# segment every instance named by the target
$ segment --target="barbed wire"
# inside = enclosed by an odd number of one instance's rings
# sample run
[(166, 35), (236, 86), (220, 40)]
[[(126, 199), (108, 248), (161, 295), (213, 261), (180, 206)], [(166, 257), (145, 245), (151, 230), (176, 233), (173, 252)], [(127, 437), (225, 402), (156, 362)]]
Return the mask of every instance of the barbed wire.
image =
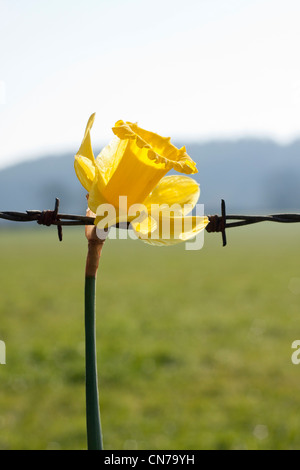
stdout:
[[(8, 211), (0, 211), (0, 219), (16, 222), (31, 222), (35, 221), (39, 224), (48, 226), (53, 225), (57, 226), (59, 240), (62, 241), (62, 226), (71, 226), (94, 225), (95, 217), (59, 213), (59, 199), (56, 197), (54, 210), (46, 210), (42, 211), (36, 210), (28, 210), (24, 212)], [(249, 225), (266, 221), (270, 222), (287, 223), (295, 223), (300, 222), (300, 214), (284, 214), (262, 215), (236, 215), (226, 214), (226, 207), (225, 202), (222, 198), (221, 203), (221, 215), (208, 215), (209, 222), (205, 229), (209, 233), (221, 232), (222, 236), (223, 246), (227, 245), (226, 233), (226, 229), (231, 228)], [(124, 228), (123, 224), (116, 224), (115, 228)], [(130, 229), (130, 222), (125, 227)], [(230, 220), (235, 222), (228, 222)]]

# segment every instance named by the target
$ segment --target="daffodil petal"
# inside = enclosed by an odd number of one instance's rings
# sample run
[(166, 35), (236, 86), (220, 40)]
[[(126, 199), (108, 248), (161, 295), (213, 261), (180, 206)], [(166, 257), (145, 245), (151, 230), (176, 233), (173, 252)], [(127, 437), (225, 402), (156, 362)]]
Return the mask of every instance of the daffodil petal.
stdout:
[(157, 228), (157, 222), (155, 219), (148, 215), (142, 213), (140, 216), (131, 221), (131, 226), (136, 234), (140, 237), (147, 237), (151, 235)]
[(90, 116), (85, 131), (84, 137), (82, 141), (81, 145), (76, 155), (80, 155), (79, 156), (88, 158), (93, 164), (94, 162), (94, 156), (91, 143), (90, 131), (93, 125), (95, 118), (95, 113)]
[(102, 177), (101, 173), (98, 167), (96, 165), (95, 170), (95, 175), (91, 186), (89, 190), (88, 207), (95, 213), (97, 213), (97, 210), (100, 205), (104, 204), (108, 204), (108, 202), (105, 198), (103, 194), (104, 183)]
[(95, 177), (95, 166), (91, 161), (91, 160), (86, 157), (84, 157), (76, 155), (75, 157), (74, 166), (77, 177), (84, 188), (89, 192), (91, 188)]
[(178, 175), (171, 175), (163, 177), (158, 184), (148, 196), (143, 203), (151, 214), (157, 205), (159, 205), (163, 212), (163, 206), (167, 204), (167, 210), (173, 207), (175, 215), (187, 215), (195, 207), (200, 195), (200, 188), (198, 182), (188, 176)]
[(204, 230), (209, 221), (207, 217), (194, 216), (180, 217), (167, 217), (161, 216), (159, 220), (156, 220), (157, 224), (157, 228), (148, 236), (135, 230), (136, 235), (143, 241), (148, 244), (156, 246), (168, 246), (173, 245), (190, 240), (203, 230)]

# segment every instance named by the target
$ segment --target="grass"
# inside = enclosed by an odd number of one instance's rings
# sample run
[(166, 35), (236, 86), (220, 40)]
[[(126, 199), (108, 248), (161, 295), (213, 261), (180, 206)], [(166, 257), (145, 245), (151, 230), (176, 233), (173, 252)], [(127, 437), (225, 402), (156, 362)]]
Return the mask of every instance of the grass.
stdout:
[[(299, 254), (299, 226), (262, 225), (227, 231), (228, 247), (222, 248), (220, 234), (206, 234), (204, 248), (199, 251), (186, 251), (183, 246), (158, 249), (133, 240), (108, 240), (103, 250), (97, 285), (97, 332), (100, 399), (105, 449), (184, 449), (300, 449), (300, 367), (291, 363), (291, 343), (300, 337), (299, 289), (294, 288), (300, 283)], [(0, 339), (6, 342), (6, 365), (0, 365), (0, 449), (86, 449), (84, 369), (84, 328), (83, 303), (86, 244), (82, 229), (64, 229), (64, 242), (58, 243), (55, 228), (38, 227), (33, 230), (18, 230), (14, 228), (0, 232)]]

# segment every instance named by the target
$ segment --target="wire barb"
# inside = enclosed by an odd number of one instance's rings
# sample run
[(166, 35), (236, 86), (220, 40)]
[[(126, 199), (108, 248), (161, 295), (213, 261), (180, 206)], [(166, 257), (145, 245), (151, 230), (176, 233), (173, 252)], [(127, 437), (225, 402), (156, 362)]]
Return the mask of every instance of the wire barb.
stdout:
[(223, 247), (227, 245), (227, 241), (225, 229), (226, 227), (226, 207), (225, 200), (221, 199), (221, 216), (217, 215), (213, 215), (209, 216), (208, 215), (209, 223), (206, 227), (206, 231), (209, 233), (217, 232), (221, 232), (222, 233), (222, 237)]
[(43, 225), (50, 226), (54, 224), (57, 225), (58, 235), (59, 240), (62, 241), (62, 229), (60, 221), (58, 215), (59, 204), (60, 202), (58, 198), (56, 198), (55, 203), (55, 207), (53, 211), (49, 210), (45, 210), (41, 212), (38, 214), (37, 223), (41, 225)]

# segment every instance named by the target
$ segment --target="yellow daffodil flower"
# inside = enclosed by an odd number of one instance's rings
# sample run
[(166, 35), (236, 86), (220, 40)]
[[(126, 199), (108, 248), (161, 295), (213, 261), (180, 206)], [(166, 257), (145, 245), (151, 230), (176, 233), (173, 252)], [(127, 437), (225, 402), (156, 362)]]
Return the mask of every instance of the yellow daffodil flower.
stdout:
[(112, 129), (115, 136), (110, 144), (105, 147), (95, 160), (92, 148), (90, 133), (94, 121), (95, 113), (89, 119), (81, 145), (75, 157), (75, 172), (82, 185), (89, 192), (88, 206), (97, 216), (95, 222), (97, 226), (103, 219), (103, 215), (108, 207), (112, 207), (115, 213), (106, 219), (106, 225), (110, 226), (123, 221), (130, 222), (135, 234), (144, 241), (156, 245), (171, 245), (188, 240), (203, 230), (208, 223), (208, 217), (192, 216), (186, 216), (197, 204), (200, 193), (199, 185), (195, 180), (187, 176), (180, 175), (164, 176), (172, 169), (185, 174), (197, 173), (196, 164), (186, 152), (185, 147), (179, 149), (172, 145), (169, 138), (162, 137), (157, 134), (145, 130), (130, 122), (117, 121)]

